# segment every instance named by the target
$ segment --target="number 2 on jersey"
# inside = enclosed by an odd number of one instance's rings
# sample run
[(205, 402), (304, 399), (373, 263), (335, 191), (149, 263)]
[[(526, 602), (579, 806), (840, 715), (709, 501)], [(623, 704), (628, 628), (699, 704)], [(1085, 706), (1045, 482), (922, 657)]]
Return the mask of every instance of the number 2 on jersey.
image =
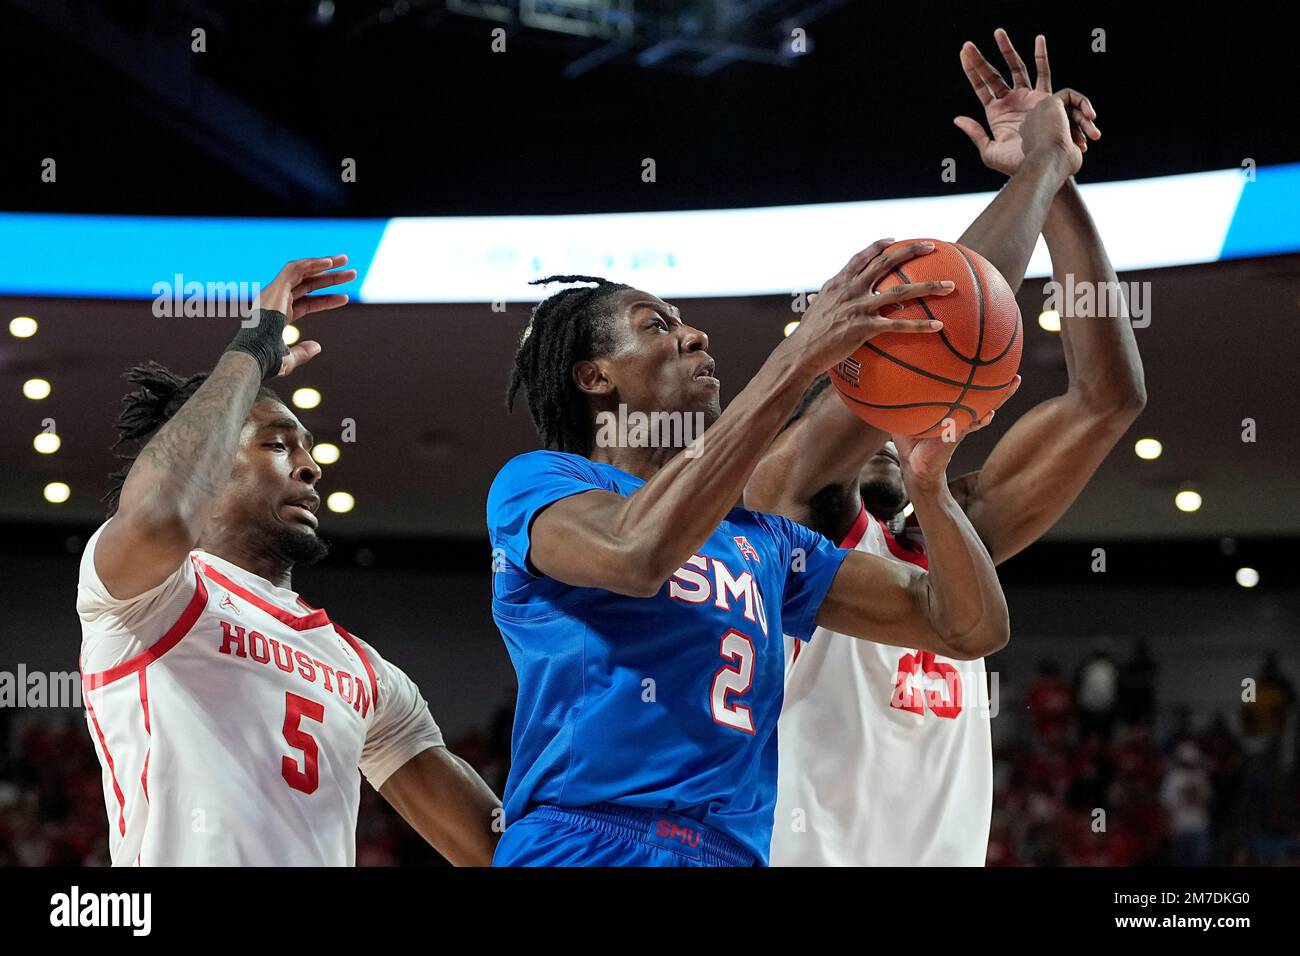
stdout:
[(324, 704), (286, 691), (286, 711), (283, 729), (284, 737), (291, 747), (302, 751), (303, 759), (301, 769), (295, 758), (287, 755), (282, 757), (282, 775), (290, 787), (306, 794), (313, 794), (319, 786), (319, 746), (315, 738), (299, 725), (304, 717), (322, 724), (324, 720)]
[(712, 714), (714, 721), (751, 734), (755, 734), (751, 708), (735, 703), (728, 703), (728, 694), (743, 696), (752, 686), (755, 651), (752, 639), (733, 628), (723, 635), (720, 642), (720, 656), (734, 663), (730, 666), (725, 665), (717, 671), (712, 682), (710, 698)]

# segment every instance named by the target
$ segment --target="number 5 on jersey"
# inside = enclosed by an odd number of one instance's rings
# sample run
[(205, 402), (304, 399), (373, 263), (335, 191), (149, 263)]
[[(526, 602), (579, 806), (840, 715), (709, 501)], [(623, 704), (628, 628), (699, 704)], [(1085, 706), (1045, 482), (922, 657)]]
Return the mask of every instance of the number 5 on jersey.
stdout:
[(303, 757), (301, 769), (296, 758), (286, 755), (282, 757), (282, 775), (290, 787), (309, 795), (315, 792), (319, 785), (319, 746), (315, 738), (300, 726), (303, 717), (321, 724), (324, 720), (324, 704), (290, 692), (286, 692), (286, 711), (283, 729), (284, 737), (291, 747), (302, 751)]

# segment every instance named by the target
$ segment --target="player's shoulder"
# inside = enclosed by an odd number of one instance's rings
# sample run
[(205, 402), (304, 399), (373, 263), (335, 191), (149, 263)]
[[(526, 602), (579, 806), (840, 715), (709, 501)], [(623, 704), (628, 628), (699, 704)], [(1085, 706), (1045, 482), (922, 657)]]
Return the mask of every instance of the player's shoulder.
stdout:
[(493, 482), (493, 488), (511, 486), (532, 481), (541, 476), (564, 476), (587, 480), (599, 480), (599, 472), (595, 464), (581, 455), (546, 449), (539, 449), (516, 455), (505, 463), (499, 470)]
[(785, 550), (789, 550), (796, 547), (806, 548), (818, 542), (824, 537), (816, 531), (786, 516), (774, 513), (739, 508), (733, 510), (729, 518), (734, 522), (751, 524), (758, 532), (775, 545)]
[(125, 599), (114, 597), (100, 578), (95, 560), (95, 553), (105, 531), (111, 522), (111, 517), (98, 527), (88, 539), (80, 557), (77, 587), (78, 594), (77, 605), (84, 619), (86, 614), (107, 608), (118, 609), (148, 604), (160, 595), (174, 588), (179, 579), (192, 579), (195, 573), (192, 563), (193, 556), (198, 553), (192, 551), (170, 576), (154, 587), (138, 595)]

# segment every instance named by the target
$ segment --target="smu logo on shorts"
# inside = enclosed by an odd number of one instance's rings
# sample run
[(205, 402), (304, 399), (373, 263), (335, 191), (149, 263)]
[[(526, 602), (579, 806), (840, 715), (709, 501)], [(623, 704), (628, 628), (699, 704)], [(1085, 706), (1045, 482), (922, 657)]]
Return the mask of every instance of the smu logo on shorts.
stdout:
[(678, 840), (692, 847), (698, 847), (700, 842), (700, 834), (698, 830), (680, 825), (667, 819), (662, 819), (656, 822), (656, 836), (670, 840)]
[(703, 854), (703, 844), (702, 833), (691, 819), (671, 814), (663, 814), (655, 817), (645, 838), (647, 843), (668, 849), (693, 859), (700, 859)]

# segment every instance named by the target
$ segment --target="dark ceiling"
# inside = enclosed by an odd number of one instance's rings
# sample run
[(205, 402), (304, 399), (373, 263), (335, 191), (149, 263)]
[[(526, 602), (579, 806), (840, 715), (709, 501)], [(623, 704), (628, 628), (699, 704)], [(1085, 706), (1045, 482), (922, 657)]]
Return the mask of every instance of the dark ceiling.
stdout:
[[(449, 13), (450, 0), (332, 0), (329, 26), (319, 24), (319, 0), (4, 0), (0, 5), (0, 87), (5, 91), (6, 149), (0, 152), (0, 208), (52, 211), (276, 215), (387, 215), (581, 212), (765, 205), (973, 191), (997, 187), (950, 119), (978, 107), (957, 60), (962, 41), (975, 39), (997, 63), (991, 31), (1003, 25), (1028, 57), (1035, 32), (1047, 34), (1056, 86), (1076, 86), (1096, 103), (1105, 140), (1089, 154), (1085, 182), (1238, 166), (1248, 156), (1263, 165), (1300, 159), (1300, 137), (1285, 95), (1295, 84), (1293, 2), (1258, 0), (1238, 12), (1204, 0), (1147, 6), (1123, 2), (1058, 5), (1016, 2), (881, 4), (862, 0), (631, 2), (653, 24), (710, 7), (802, 9), (812, 51), (786, 67), (738, 61), (704, 77), (640, 66), (627, 54), (570, 79), (563, 71), (595, 42), (508, 24), (507, 52), (491, 52), (493, 21)], [(43, 157), (60, 161), (57, 186), (38, 181)], [(357, 160), (358, 180), (345, 187), (337, 181), (343, 157)], [(772, 26), (744, 36), (750, 43), (779, 43)], [(957, 158), (958, 182), (941, 182), (941, 162)], [(190, 53), (192, 29), (206, 29), (206, 52)], [(657, 182), (641, 182), (641, 160), (657, 160)], [(1104, 31), (1105, 52), (1093, 52), (1097, 30)]]
[[(510, 26), (508, 53), (490, 53), (490, 21), (448, 13), (446, 2), (336, 0), (329, 25), (316, 23), (319, 0), (86, 0), (5, 0), (0, 5), (0, 71), (9, 135), (0, 156), (0, 209), (43, 211), (273, 216), (543, 213), (743, 206), (979, 191), (997, 186), (950, 120), (977, 107), (956, 58), (962, 40), (975, 38), (993, 57), (992, 28), (1004, 25), (1027, 54), (1035, 31), (1048, 34), (1056, 84), (1082, 88), (1096, 103), (1105, 139), (1089, 152), (1081, 182), (1300, 160), (1300, 138), (1287, 97), (1296, 80), (1289, 2), (1266, 0), (1237, 11), (1201, 1), (1136, 11), (1131, 5), (825, 3), (809, 21), (812, 52), (788, 66), (738, 62), (705, 76), (641, 66), (628, 54), (570, 78), (564, 71), (594, 43)], [(1293, 396), (1300, 366), (1300, 258), (1292, 256), (1125, 275), (1153, 282), (1151, 327), (1138, 331), (1151, 402), (1139, 424), (1054, 533), (1057, 537), (1133, 538), (1300, 534)], [(527, 314), (519, 304), (502, 316), (485, 306), (368, 306), (318, 320), (325, 352), (301, 377), (326, 397), (304, 420), (322, 439), (355, 418), (358, 436), (326, 479), (357, 494), (357, 511), (327, 519), (344, 532), (479, 537), (487, 486), (503, 460), (534, 445), (525, 416), (506, 417), (501, 399), (512, 348)], [(0, 338), (0, 519), (96, 519), (123, 368), (150, 357), (186, 371), (209, 367), (230, 332), (209, 322), (155, 319), (146, 303), (8, 300), (4, 315), (34, 314), (42, 324), (35, 339)], [(733, 395), (780, 337), (788, 299), (680, 302), (711, 335), (726, 395)], [(1065, 387), (1058, 342), (1032, 324), (1039, 305), (1032, 286), (1020, 298), (1029, 327), (1020, 410)], [(65, 444), (54, 457), (35, 455), (30, 442), (46, 416), (55, 418)], [(1172, 494), (1186, 480), (1201, 488), (1206, 505), (1194, 516), (1173, 509)], [(1139, 432), (1161, 438), (1166, 455), (1154, 464), (1136, 460), (1130, 442)], [(54, 395), (39, 404), (20, 397), (21, 381), (36, 373), (53, 381)], [(1014, 413), (962, 450), (962, 463), (976, 464)], [(57, 477), (73, 485), (72, 501), (56, 507), (42, 501), (41, 487)], [(343, 156), (358, 160), (358, 182), (344, 186), (335, 180)], [(58, 182), (40, 183), (40, 162), (57, 157)], [(633, 5), (662, 15), (707, 3)], [(207, 52), (190, 53), (191, 30), (207, 29)], [(939, 180), (945, 157), (958, 158), (957, 183)], [(1245, 417), (1258, 420), (1258, 442), (1239, 440)], [(656, 158), (657, 182), (641, 182), (642, 158)], [(1105, 30), (1105, 52), (1092, 51), (1097, 29)]]

